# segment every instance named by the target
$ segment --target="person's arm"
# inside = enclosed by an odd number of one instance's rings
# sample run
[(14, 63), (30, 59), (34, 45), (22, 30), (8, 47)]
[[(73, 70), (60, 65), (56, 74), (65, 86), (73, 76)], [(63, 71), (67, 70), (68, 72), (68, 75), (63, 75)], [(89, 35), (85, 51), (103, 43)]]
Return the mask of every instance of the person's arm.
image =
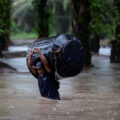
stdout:
[(34, 48), (35, 51), (38, 52), (39, 56), (40, 54), (41, 61), (42, 61), (47, 72), (51, 73), (51, 69), (49, 65), (47, 60), (43, 54), (41, 53), (40, 48)]
[(33, 73), (36, 74), (35, 66), (32, 64), (32, 56), (34, 52), (35, 51), (31, 50), (28, 58), (28, 66)]

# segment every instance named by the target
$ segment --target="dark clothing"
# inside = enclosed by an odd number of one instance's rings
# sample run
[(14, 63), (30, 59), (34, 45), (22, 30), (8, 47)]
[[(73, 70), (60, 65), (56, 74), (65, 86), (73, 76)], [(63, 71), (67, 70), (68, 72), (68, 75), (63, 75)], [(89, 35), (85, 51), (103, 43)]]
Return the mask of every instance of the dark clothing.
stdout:
[(50, 73), (46, 72), (42, 78), (39, 74), (38, 77), (38, 84), (41, 96), (52, 99), (56, 100), (60, 100), (59, 91), (58, 93), (59, 86), (59, 82), (55, 80), (55, 73), (54, 72)]

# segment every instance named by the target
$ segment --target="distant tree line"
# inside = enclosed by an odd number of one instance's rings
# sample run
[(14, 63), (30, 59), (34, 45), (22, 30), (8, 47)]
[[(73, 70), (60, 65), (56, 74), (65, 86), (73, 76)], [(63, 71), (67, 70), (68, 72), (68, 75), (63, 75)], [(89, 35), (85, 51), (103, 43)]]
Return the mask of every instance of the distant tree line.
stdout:
[[(15, 34), (20, 32), (22, 31), (27, 32), (27, 33), (36, 31), (37, 32), (39, 37), (40, 37), (39, 34), (45, 34), (49, 36), (57, 35), (62, 33), (66, 33), (66, 32), (70, 31), (70, 24), (72, 13), (71, 9), (70, 0), (33, 0), (19, 0), (21, 1), (16, 0), (12, 0), (11, 20), (11, 30), (12, 34), (14, 32)], [(42, 26), (44, 26), (45, 30), (44, 29), (41, 31), (42, 30), (39, 30), (43, 28)]]
[[(112, 38), (113, 36), (117, 38), (119, 41), (120, 33), (119, 31), (120, 27), (120, 16), (120, 10), (119, 0), (70, 0), (62, 0), (64, 1), (58, 0), (31, 0), (27, 1), (21, 0), (22, 1), (14, 0), (11, 1), (17, 4), (14, 4), (14, 8), (12, 10), (14, 11), (12, 17), (13, 17), (15, 22), (28, 31), (30, 30), (30, 26), (38, 33), (38, 37), (45, 37), (49, 36), (52, 32), (56, 32), (56, 36), (62, 33), (71, 33), (76, 35), (82, 42), (85, 48), (86, 52), (86, 65), (89, 66), (91, 65), (91, 50), (95, 52), (98, 52), (99, 48), (99, 41), (101, 37), (107, 37)], [(10, 27), (10, 12), (11, 0), (0, 0), (0, 51), (1, 51), (6, 48), (8, 39), (9, 41)]]

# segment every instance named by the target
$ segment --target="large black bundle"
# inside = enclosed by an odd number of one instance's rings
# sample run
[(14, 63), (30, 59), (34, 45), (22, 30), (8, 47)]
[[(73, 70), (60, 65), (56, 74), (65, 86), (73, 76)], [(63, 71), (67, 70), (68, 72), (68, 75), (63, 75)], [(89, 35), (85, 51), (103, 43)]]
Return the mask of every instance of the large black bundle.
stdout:
[[(44, 54), (50, 65), (53, 70), (57, 71), (57, 73), (63, 77), (70, 77), (76, 75), (81, 71), (83, 67), (83, 63), (85, 58), (85, 52), (83, 47), (80, 41), (80, 40), (76, 39), (78, 38), (72, 35), (65, 34), (55, 37), (47, 38), (43, 40), (49, 40), (51, 41), (48, 46), (46, 50), (42, 51), (43, 55)], [(42, 47), (41, 44), (40, 40), (36, 40), (29, 48), (27, 54), (27, 62), (28, 60), (28, 56), (31, 49), (34, 49), (34, 47)], [(32, 58), (34, 66), (40, 59), (39, 54), (35, 53)], [(36, 77), (35, 74), (34, 76)], [(59, 48), (59, 52), (58, 50)]]

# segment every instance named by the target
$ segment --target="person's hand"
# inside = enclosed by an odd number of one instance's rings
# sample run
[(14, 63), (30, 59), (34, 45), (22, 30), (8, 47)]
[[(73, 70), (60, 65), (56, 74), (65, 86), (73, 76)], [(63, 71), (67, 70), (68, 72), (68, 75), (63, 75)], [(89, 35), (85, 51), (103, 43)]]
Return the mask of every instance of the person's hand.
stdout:
[(56, 52), (59, 53), (61, 51), (61, 47), (59, 47)]
[(41, 52), (40, 48), (36, 47), (35, 49), (34, 47), (34, 52), (38, 52), (37, 53), (41, 54)]
[(34, 51), (32, 49), (29, 54), (31, 57), (33, 55)]

